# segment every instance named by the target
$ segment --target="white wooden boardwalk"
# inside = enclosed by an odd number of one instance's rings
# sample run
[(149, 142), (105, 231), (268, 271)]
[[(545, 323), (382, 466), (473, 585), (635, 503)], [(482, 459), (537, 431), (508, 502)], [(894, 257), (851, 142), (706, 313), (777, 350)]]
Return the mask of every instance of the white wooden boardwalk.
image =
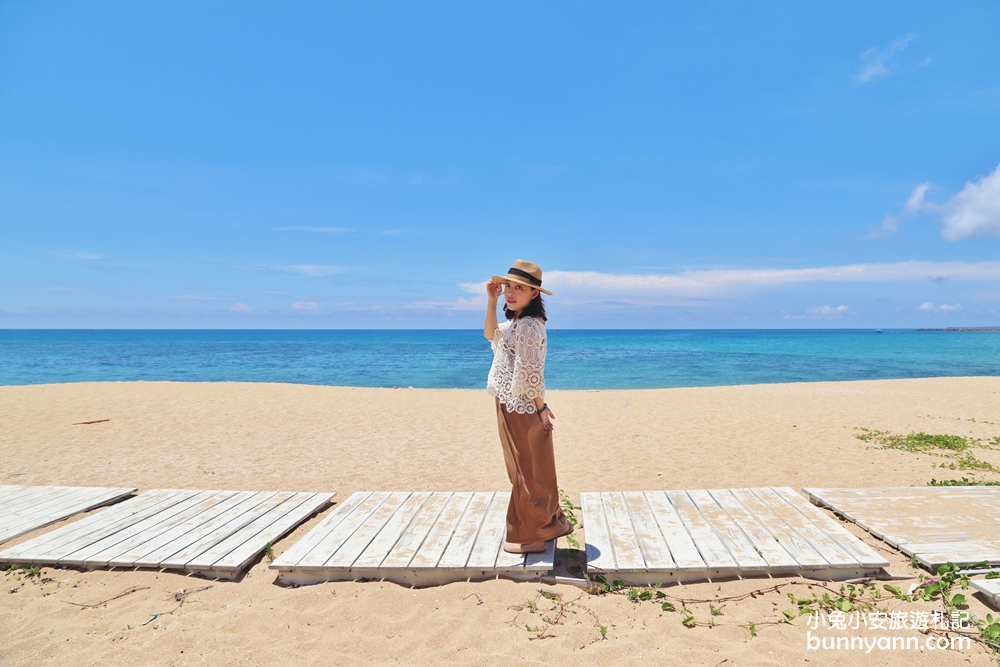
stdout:
[(310, 532), (277, 558), (270, 567), (279, 572), (279, 579), (287, 583), (304, 584), (338, 580), (383, 579), (410, 585), (437, 585), (455, 581), (488, 579), (498, 577), (530, 579), (544, 575), (553, 568), (554, 541), (549, 541), (545, 553), (526, 555), (508, 554), (501, 549), (505, 531), (505, 516), (510, 494), (502, 492), (359, 492), (353, 494)]
[(982, 593), (988, 600), (994, 608), (1000, 609), (1000, 579), (985, 580), (984, 579), (969, 580), (972, 587)]
[(803, 489), (816, 504), (827, 507), (916, 559), (925, 567), (933, 570), (948, 561), (962, 566), (987, 560), (992, 565), (1000, 565), (1000, 487), (965, 486), (961, 487), (912, 487)]
[(847, 579), (873, 574), (889, 563), (833, 519), (788, 487), (707, 490), (581, 493), (588, 573), (639, 585), (736, 577), (796, 574), (821, 579)]
[(139, 567), (177, 569), (218, 578), (233, 578), (271, 542), (276, 540), (328, 503), (334, 493), (255, 492), (243, 491), (151, 490), (103, 511), (0, 552), (0, 564), (42, 564), (93, 568), (108, 567)]
[(0, 486), (0, 543), (6, 542), (19, 536), (82, 512), (117, 501), (135, 492), (135, 488), (77, 487), (59, 486)]

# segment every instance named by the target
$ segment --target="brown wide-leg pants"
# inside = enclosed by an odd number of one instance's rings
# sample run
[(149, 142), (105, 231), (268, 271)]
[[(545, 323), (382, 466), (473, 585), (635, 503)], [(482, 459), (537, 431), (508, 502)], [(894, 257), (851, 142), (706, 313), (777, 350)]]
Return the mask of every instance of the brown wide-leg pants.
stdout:
[(540, 417), (536, 414), (520, 414), (508, 411), (500, 401), (496, 400), (499, 434), (504, 453), (505, 463), (512, 486), (512, 491), (507, 513), (507, 532), (506, 541), (516, 543), (529, 543), (548, 540), (569, 533), (571, 528), (560, 507), (554, 458), (552, 432), (544, 429)]

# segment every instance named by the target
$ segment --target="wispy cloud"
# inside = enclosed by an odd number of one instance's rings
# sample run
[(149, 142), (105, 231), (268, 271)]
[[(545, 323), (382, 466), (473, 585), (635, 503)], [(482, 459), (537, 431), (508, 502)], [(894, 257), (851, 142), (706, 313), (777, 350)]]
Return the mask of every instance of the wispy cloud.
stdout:
[(276, 231), (298, 231), (324, 233), (347, 233), (353, 231), (352, 229), (339, 227), (311, 226), (285, 226), (272, 228)]
[(886, 216), (880, 225), (861, 238), (870, 239), (880, 239), (894, 235), (905, 218), (918, 214), (926, 210), (925, 194), (933, 187), (931, 183), (923, 183), (915, 188), (908, 198), (902, 210), (897, 214)]
[(615, 301), (638, 305), (699, 305), (698, 300), (723, 298), (752, 289), (771, 288), (786, 285), (819, 282), (873, 282), (926, 281), (941, 278), (956, 280), (1000, 280), (1000, 261), (978, 262), (952, 262), (911, 261), (892, 263), (877, 263), (790, 269), (775, 268), (690, 270), (672, 274), (619, 274), (581, 271), (551, 271), (546, 273), (546, 285), (561, 295), (584, 301)]
[(229, 309), (234, 312), (245, 313), (249, 313), (252, 309), (248, 304), (244, 303), (237, 302)]
[(84, 261), (99, 261), (107, 258), (103, 255), (97, 253), (82, 251), (75, 251), (70, 254), (73, 258)]
[(861, 54), (862, 68), (856, 78), (857, 83), (864, 84), (875, 79), (889, 74), (892, 67), (892, 60), (898, 53), (902, 52), (916, 36), (911, 34), (896, 40), (886, 47), (881, 49), (874, 47), (868, 49)]
[(486, 302), (485, 296), (469, 299), (461, 297), (454, 301), (448, 302), (441, 302), (431, 301), (406, 304), (404, 307), (410, 309), (426, 309), (437, 310), (464, 311), (481, 310), (485, 308)]
[(300, 301), (293, 303), (291, 307), (296, 310), (305, 311), (315, 310), (319, 308), (319, 304), (317, 302), (307, 301)]
[(784, 319), (840, 319), (848, 315), (857, 315), (857, 313), (850, 310), (849, 306), (845, 305), (833, 306), (825, 305), (823, 306), (807, 309), (803, 315), (786, 315)]
[(926, 302), (917, 307), (917, 310), (925, 312), (936, 313), (945, 313), (963, 310), (962, 305), (959, 303), (953, 306), (947, 304), (943, 304), (940, 306), (936, 306), (931, 302)]
[(940, 215), (942, 222), (942, 235), (948, 242), (990, 236), (1000, 237), (1000, 165), (989, 174), (976, 180), (967, 182), (961, 191), (943, 204), (927, 201), (926, 194), (933, 187), (929, 182), (918, 185), (909, 196), (903, 208), (898, 214), (886, 216), (881, 225), (864, 237), (870, 239), (884, 238), (893, 235), (905, 218), (920, 214)]
[(340, 273), (344, 271), (342, 267), (323, 265), (286, 265), (284, 266), (276, 266), (275, 269), (284, 272), (297, 274), (308, 277), (324, 277)]

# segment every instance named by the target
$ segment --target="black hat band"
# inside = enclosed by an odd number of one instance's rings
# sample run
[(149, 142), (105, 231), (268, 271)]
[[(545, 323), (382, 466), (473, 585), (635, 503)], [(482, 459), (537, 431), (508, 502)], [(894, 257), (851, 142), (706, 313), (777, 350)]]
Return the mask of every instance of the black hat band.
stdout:
[(516, 268), (511, 267), (508, 272), (509, 275), (515, 275), (525, 279), (532, 284), (539, 287), (543, 284), (541, 280), (526, 272)]

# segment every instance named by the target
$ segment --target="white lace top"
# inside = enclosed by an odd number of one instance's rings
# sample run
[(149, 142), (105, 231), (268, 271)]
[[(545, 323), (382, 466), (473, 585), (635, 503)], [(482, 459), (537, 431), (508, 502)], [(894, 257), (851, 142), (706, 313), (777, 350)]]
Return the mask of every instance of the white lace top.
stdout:
[(536, 413), (533, 398), (538, 397), (544, 398), (544, 366), (547, 342), (544, 322), (531, 317), (526, 317), (519, 320), (502, 322), (496, 329), (491, 346), (494, 352), (494, 358), (488, 377), (487, 388), (490, 394), (496, 396), (506, 407), (508, 412), (523, 414)]

